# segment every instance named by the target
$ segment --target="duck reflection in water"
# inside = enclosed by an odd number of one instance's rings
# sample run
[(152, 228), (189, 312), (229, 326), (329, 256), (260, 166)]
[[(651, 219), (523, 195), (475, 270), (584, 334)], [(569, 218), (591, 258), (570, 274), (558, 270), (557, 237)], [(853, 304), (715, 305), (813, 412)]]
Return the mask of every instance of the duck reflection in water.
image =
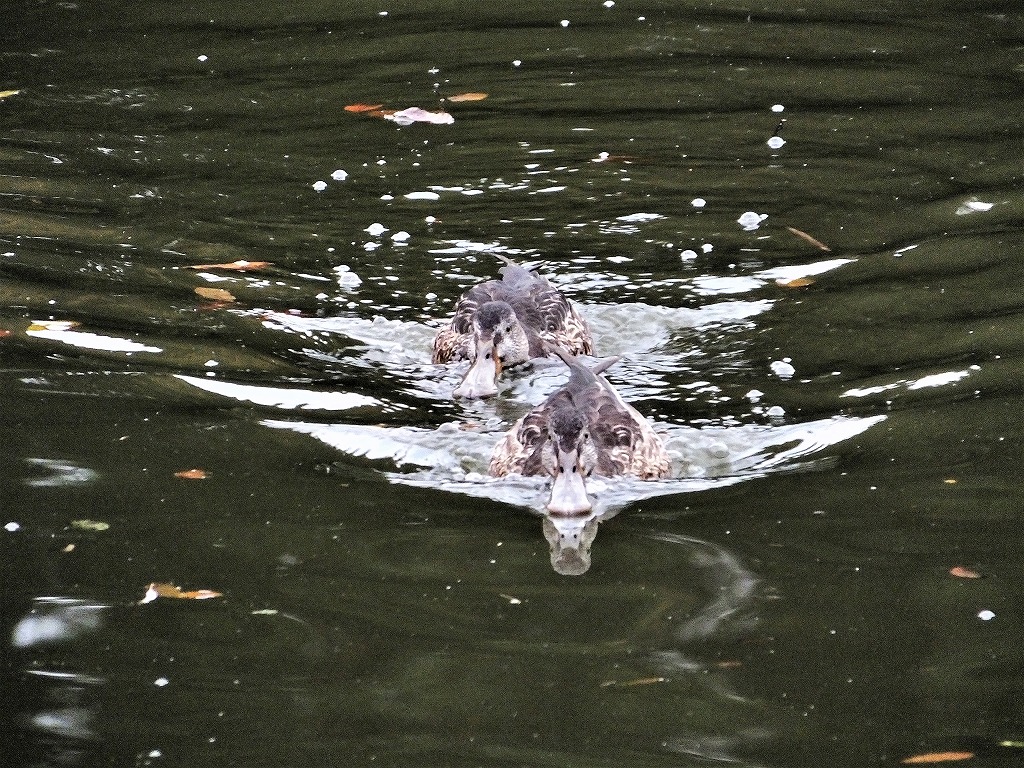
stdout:
[(547, 354), (545, 343), (554, 342), (577, 354), (591, 354), (592, 348), (589, 326), (566, 297), (541, 276), (498, 254), (507, 265), (501, 268), (503, 279), (488, 281), (475, 286), (461, 296), (450, 324), (438, 333), (433, 343), (432, 362), (436, 364), (469, 360), (471, 365), (463, 381), (454, 391), (454, 397), (477, 398), (497, 394), (497, 379), (503, 368), (518, 365)]
[(644, 417), (622, 399), (602, 373), (621, 358), (606, 358), (590, 368), (558, 346), (547, 343), (546, 348), (563, 360), (570, 370), (570, 378), (565, 385), (520, 419), (495, 447), (489, 466), (490, 475), (501, 476), (516, 473), (523, 475), (549, 475), (552, 479), (544, 524), (545, 536), (551, 548), (552, 565), (561, 573), (578, 576), (589, 568), (591, 545), (596, 535), (599, 516), (593, 513), (594, 506), (587, 485), (592, 475), (610, 477), (627, 475), (646, 480), (660, 479), (669, 476), (671, 464), (661, 439)]

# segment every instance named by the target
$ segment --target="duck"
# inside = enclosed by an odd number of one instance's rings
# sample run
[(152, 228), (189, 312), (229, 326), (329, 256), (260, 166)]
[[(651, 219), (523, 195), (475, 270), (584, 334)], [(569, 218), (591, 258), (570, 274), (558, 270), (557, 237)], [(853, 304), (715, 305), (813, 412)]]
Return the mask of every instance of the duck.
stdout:
[(503, 255), (496, 254), (506, 265), (499, 270), (503, 278), (480, 283), (467, 291), (458, 300), (452, 321), (435, 336), (431, 361), (437, 365), (469, 359), (471, 366), (453, 395), (457, 398), (480, 398), (496, 395), (498, 378), (502, 370), (547, 355), (545, 343), (553, 343), (575, 354), (593, 354), (593, 344), (589, 326), (573, 304), (541, 275), (516, 263)]
[(499, 477), (515, 473), (525, 475), (550, 475), (552, 483), (546, 509), (550, 516), (577, 516), (589, 514), (594, 506), (587, 489), (587, 479), (594, 475), (603, 477), (630, 476), (646, 480), (660, 479), (669, 476), (671, 463), (661, 438), (646, 419), (624, 400), (601, 373), (622, 359), (618, 356), (604, 359), (589, 368), (557, 345), (547, 344), (547, 349), (559, 357), (571, 371), (567, 383), (517, 421), (493, 449), (489, 465), (489, 474)]

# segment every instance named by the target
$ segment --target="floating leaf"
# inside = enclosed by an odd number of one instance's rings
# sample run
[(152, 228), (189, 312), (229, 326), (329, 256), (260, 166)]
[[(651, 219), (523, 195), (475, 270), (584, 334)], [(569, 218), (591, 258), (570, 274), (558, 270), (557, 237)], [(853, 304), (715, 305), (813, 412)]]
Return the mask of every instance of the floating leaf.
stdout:
[(487, 98), (489, 94), (481, 92), (469, 92), (467, 93), (459, 94), (447, 97), (447, 101), (452, 102), (466, 102), (479, 101)]
[(8, 337), (12, 335), (12, 332), (8, 330), (4, 329), (0, 329), (0, 338), (3, 338)]
[(199, 600), (222, 597), (222, 593), (205, 589), (186, 592), (176, 585), (169, 583), (152, 583), (147, 586), (145, 596), (137, 604), (145, 604), (154, 601), (159, 597), (177, 599), (190, 599)]
[(109, 529), (110, 525), (106, 522), (87, 519), (72, 520), (70, 526), (76, 529), (92, 531), (104, 531)]
[(182, 479), (197, 480), (205, 479), (208, 477), (208, 473), (204, 470), (199, 468), (194, 468), (192, 469), (176, 472), (175, 471), (174, 476)]
[(946, 752), (925, 753), (902, 759), (900, 763), (907, 764), (932, 764), (945, 762), (960, 761), (970, 759), (974, 757), (974, 753), (970, 752), (947, 751)]
[(1024, 748), (1024, 741), (1014, 740), (1003, 740), (999, 742), (999, 746), (1003, 747), (1018, 748)]
[(345, 106), (344, 111), (357, 113), (379, 111), (383, 106), (382, 104), (371, 105), (359, 103)]
[(196, 294), (204, 298), (224, 302), (234, 302), (235, 298), (231, 293), (223, 289), (201, 286), (194, 289)]
[(954, 478), (948, 478), (943, 481), (945, 484), (952, 485), (956, 484), (958, 481)]
[(963, 566), (954, 566), (949, 571), (950, 575), (958, 578), (973, 579), (978, 579), (982, 578), (981, 574), (973, 570)]
[(37, 320), (33, 320), (27, 330), (28, 332), (55, 331), (61, 332), (71, 330), (81, 325), (78, 321), (73, 321)]
[(514, 605), (518, 605), (522, 603), (522, 599), (503, 593), (499, 593), (499, 597), (506, 599), (510, 604)]
[(0, 92), (0, 99), (3, 99), (19, 94), (21, 90), (5, 90)]
[(800, 238), (826, 252), (830, 252), (831, 248), (804, 231), (791, 227), (786, 226), (786, 229)]
[(612, 686), (619, 687), (631, 687), (643, 685), (649, 685), (667, 682), (669, 679), (662, 677), (647, 677), (643, 678), (639, 678), (623, 682), (613, 681), (605, 681), (600, 684), (601, 687), (608, 687)]
[(415, 122), (422, 122), (436, 124), (450, 124), (454, 122), (454, 117), (450, 114), (443, 111), (431, 112), (418, 107), (411, 107), (406, 109), (401, 110), (390, 113), (383, 113), (384, 117), (401, 125), (409, 125)]
[(256, 261), (239, 260), (229, 263), (191, 265), (189, 268), (196, 270), (209, 270), (214, 269), (240, 271), (263, 269), (271, 265), (271, 262), (263, 261)]
[(815, 279), (804, 277), (787, 281), (783, 280), (777, 280), (775, 284), (785, 288), (800, 288), (809, 286), (815, 284)]
[(68, 543), (61, 551), (64, 553), (68, 553), (72, 552), (75, 548), (75, 544), (73, 543)]

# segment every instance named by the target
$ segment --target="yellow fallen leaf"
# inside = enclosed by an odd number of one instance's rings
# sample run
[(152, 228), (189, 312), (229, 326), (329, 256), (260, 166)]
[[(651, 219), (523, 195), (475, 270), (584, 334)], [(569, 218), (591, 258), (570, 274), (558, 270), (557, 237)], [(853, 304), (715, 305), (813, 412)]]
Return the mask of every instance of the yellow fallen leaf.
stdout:
[(70, 526), (79, 530), (100, 531), (104, 531), (109, 529), (110, 525), (106, 522), (87, 519), (72, 520)]
[(943, 481), (946, 484), (952, 485), (957, 483), (957, 480), (954, 478), (948, 478)]
[(81, 325), (78, 321), (73, 321), (37, 320), (33, 320), (27, 330), (28, 332), (51, 331), (67, 331), (72, 329)]
[(261, 269), (271, 265), (271, 262), (263, 261), (256, 261), (239, 260), (227, 263), (211, 264), (191, 265), (189, 268), (196, 270), (208, 270), (215, 269), (241, 271)]
[(479, 101), (487, 98), (489, 94), (481, 92), (469, 92), (467, 93), (459, 94), (447, 97), (447, 101), (452, 102), (464, 102)]
[(64, 553), (68, 553), (72, 552), (75, 548), (75, 544), (71, 543), (68, 543), (61, 551)]
[(222, 597), (222, 593), (211, 590), (204, 589), (186, 592), (176, 585), (169, 583), (150, 583), (147, 588), (145, 595), (139, 604), (145, 604), (154, 601), (159, 597), (175, 599), (193, 599), (198, 600)]
[(826, 252), (830, 252), (831, 248), (804, 231), (791, 227), (787, 226), (786, 229), (800, 238)]
[(806, 287), (814, 284), (816, 280), (809, 278), (797, 278), (789, 281), (781, 280), (777, 280), (775, 283), (781, 287), (790, 288), (797, 288)]
[(0, 99), (7, 98), (18, 94), (21, 90), (5, 90), (0, 92)]
[(174, 476), (183, 479), (196, 480), (205, 479), (208, 477), (208, 473), (204, 470), (199, 468), (194, 468), (187, 470), (179, 471), (174, 473)]
[(201, 286), (194, 289), (196, 294), (203, 298), (224, 302), (234, 302), (235, 298), (231, 293), (223, 289)]
[(932, 764), (945, 762), (960, 761), (970, 759), (974, 757), (974, 753), (970, 752), (947, 751), (921, 754), (902, 759), (900, 763), (907, 764)]

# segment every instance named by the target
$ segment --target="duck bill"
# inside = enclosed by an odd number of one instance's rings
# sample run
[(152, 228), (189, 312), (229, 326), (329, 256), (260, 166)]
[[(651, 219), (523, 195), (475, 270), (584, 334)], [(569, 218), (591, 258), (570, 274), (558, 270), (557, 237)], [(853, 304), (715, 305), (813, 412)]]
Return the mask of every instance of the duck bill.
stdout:
[(478, 342), (475, 360), (463, 380), (453, 393), (455, 397), (470, 398), (481, 398), (495, 395), (498, 390), (496, 385), (497, 379), (501, 371), (501, 364), (494, 344), (490, 340)]
[[(553, 515), (569, 516), (585, 514), (591, 511), (592, 505), (587, 493), (583, 477), (578, 471), (573, 472), (561, 471), (554, 477), (550, 498), (546, 509)], [(576, 463), (576, 457), (568, 458), (568, 454), (561, 454), (559, 458), (559, 464), (564, 466), (567, 459), (570, 466)]]

